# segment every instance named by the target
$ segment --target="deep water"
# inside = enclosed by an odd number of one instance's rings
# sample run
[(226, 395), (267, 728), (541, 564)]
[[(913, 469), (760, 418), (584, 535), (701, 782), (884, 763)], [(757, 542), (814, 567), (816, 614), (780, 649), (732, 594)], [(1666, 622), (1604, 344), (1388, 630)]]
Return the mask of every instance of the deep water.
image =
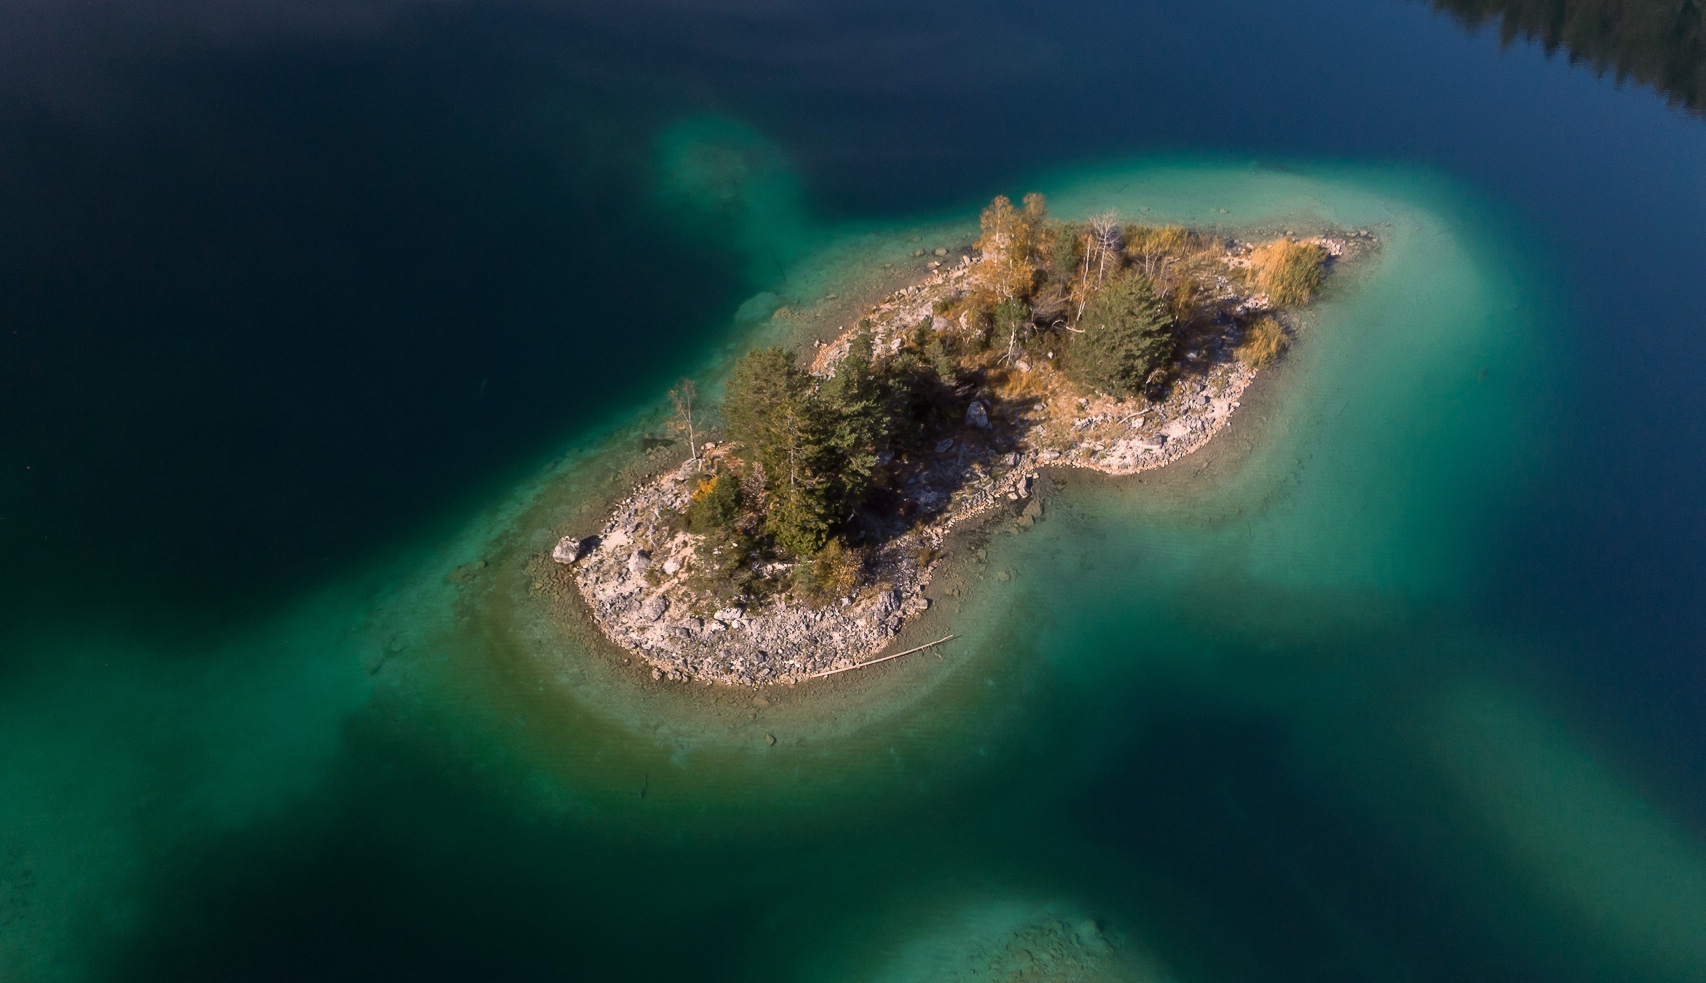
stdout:
[[(1694, 283), (1706, 253), (1706, 125), (1654, 95), (1405, 3), (978, 5), (497, 4), (153, 9), (138, 0), (101, 21), (18, 5), (0, 19), (0, 507), (0, 980), (972, 979), (1015, 925), (1096, 921), (1134, 980), (1155, 960), (1179, 980), (1685, 980), (1706, 978), (1706, 696), (1701, 487), (1706, 363)], [(647, 692), (533, 616), (524, 564), (637, 453), (675, 376), (714, 378), (732, 350), (783, 330), (767, 314), (854, 284), (922, 240), (963, 241), (983, 200), (1036, 187), (1065, 215), (1100, 209), (1197, 224), (1373, 227), (1380, 254), (1332, 283), (1297, 346), (1216, 446), (1142, 482), (1061, 476), (1034, 531), (995, 533), (972, 593), (937, 607), (963, 640), (812, 708), (782, 701), (758, 714)], [(457, 584), (446, 573), (483, 558), (490, 572)]]

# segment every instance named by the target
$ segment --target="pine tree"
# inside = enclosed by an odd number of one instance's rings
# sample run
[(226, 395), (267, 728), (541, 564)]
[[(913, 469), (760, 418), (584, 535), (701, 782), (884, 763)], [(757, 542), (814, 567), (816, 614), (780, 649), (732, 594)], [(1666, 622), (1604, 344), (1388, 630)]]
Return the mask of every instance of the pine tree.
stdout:
[(815, 553), (829, 537), (839, 503), (834, 480), (837, 462), (832, 437), (832, 419), (810, 376), (797, 367), (792, 356), (776, 347), (751, 351), (737, 363), (729, 379), (725, 411), (731, 437), (742, 444), (749, 461), (760, 469), (765, 496), (765, 529), (783, 551), (799, 556)]
[(848, 353), (837, 366), (835, 374), (823, 388), (824, 401), (832, 417), (831, 442), (839, 460), (836, 472), (842, 514), (861, 506), (869, 492), (874, 477), (877, 455), (889, 444), (890, 420), (885, 405), (884, 383), (875, 366), (873, 340), (869, 328), (862, 325), (851, 339)]
[(1140, 391), (1151, 374), (1173, 355), (1173, 322), (1160, 303), (1148, 278), (1136, 271), (1114, 277), (1088, 298), (1078, 331), (1066, 349), (1064, 366), (1069, 376), (1082, 385), (1115, 395), (1131, 395)]

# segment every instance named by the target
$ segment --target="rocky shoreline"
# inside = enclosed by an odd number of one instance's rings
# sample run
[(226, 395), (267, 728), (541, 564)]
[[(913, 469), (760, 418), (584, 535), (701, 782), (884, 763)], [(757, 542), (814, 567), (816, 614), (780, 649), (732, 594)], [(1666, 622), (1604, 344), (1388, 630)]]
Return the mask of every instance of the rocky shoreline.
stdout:
[[(633, 489), (593, 536), (560, 538), (552, 559), (568, 567), (595, 623), (615, 644), (651, 664), (653, 679), (744, 686), (791, 684), (856, 666), (876, 656), (929, 601), (923, 595), (952, 531), (974, 517), (1007, 509), (1022, 530), (1042, 516), (1034, 487), (1043, 468), (1083, 468), (1121, 476), (1163, 467), (1201, 448), (1227, 425), (1258, 370), (1234, 352), (1236, 318), (1227, 317), (1225, 331), (1196, 339), (1182, 353), (1179, 376), (1161, 401), (1082, 396), (1048, 364), (1013, 366), (1026, 398), (980, 393), (967, 405), (963, 426), (939, 441), (927, 466), (915, 469), (902, 492), (918, 517), (905, 530), (873, 547), (862, 587), (828, 604), (811, 604), (784, 596), (709, 611), (687, 584), (696, 538), (671, 519), (685, 508), (701, 474), (691, 460)], [(865, 315), (876, 346), (895, 350), (919, 321), (933, 317), (939, 331), (949, 327), (934, 311), (938, 302), (964, 289), (976, 270), (968, 257), (954, 267), (935, 269), (921, 282), (892, 293)], [(1245, 318), (1274, 312), (1265, 295), (1240, 291), (1231, 275), (1214, 283), (1216, 304)], [(809, 364), (814, 375), (828, 376), (848, 348), (851, 329), (818, 348)], [(1336, 258), (1371, 242), (1365, 233), (1315, 238)], [(706, 445), (713, 456), (728, 449)]]

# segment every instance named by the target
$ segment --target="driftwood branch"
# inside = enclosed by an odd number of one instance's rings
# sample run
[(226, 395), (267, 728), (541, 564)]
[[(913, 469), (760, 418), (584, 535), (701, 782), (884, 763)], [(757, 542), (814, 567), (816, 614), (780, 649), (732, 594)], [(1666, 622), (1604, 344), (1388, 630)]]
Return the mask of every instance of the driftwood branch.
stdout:
[(932, 648), (942, 644), (958, 636), (951, 634), (935, 641), (877, 659), (844, 667), (826, 670), (810, 674), (806, 678), (810, 679), (817, 678), (866, 667)]

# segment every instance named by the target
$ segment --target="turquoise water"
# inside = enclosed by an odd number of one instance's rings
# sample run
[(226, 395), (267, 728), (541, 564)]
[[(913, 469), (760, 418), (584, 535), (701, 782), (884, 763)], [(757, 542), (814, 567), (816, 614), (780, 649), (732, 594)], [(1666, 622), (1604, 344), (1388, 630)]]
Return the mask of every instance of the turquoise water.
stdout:
[[(761, 712), (644, 689), (531, 612), (520, 566), (551, 542), (564, 515), (604, 490), (630, 444), (592, 437), (452, 537), (310, 598), (199, 653), (131, 652), (116, 638), (49, 639), (6, 697), (7, 958), (17, 978), (236, 971), (189, 939), (231, 932), (230, 946), (287, 952), (294, 938), (346, 933), (354, 971), (457, 964), (458, 950), (429, 936), (437, 920), (488, 933), (515, 954), (465, 965), (525, 978), (563, 960), (627, 978), (946, 979), (1026, 924), (1094, 920), (1117, 948), (1114, 978), (1231, 979), (1262, 971), (1278, 944), (1314, 979), (1400, 979), (1515, 967), (1548, 979), (1683, 978), (1706, 970), (1701, 913), (1706, 865), (1696, 842), (1572, 736), (1568, 718), (1504, 676), (1522, 642), (1477, 628), (1470, 600), (1483, 588), (1483, 544), (1541, 465), (1526, 460), (1568, 354), (1544, 334), (1546, 303), (1531, 281), (1542, 262), (1450, 181), (1420, 172), (1174, 162), (1060, 174), (1044, 185), (1064, 214), (1102, 208), (1195, 224), (1373, 227), (1381, 251), (1332, 285), (1292, 352), (1216, 446), (1164, 475), (1117, 483), (1061, 474), (1034, 532), (994, 531), (976, 589), (939, 616), (963, 636), (939, 659), (921, 658), (847, 692), (781, 695)], [(810, 228), (808, 216), (777, 211), (767, 188), (750, 214), (739, 195), (721, 204), (756, 243), (771, 221), (822, 244), (787, 271), (794, 286), (856, 281), (854, 262), (907, 251), (915, 226)], [(461, 588), (443, 579), (454, 566), (484, 556), (492, 571)], [(243, 877), (255, 864), (285, 868), (264, 891)]]
[[(1706, 850), (1699, 783), (1698, 365), (1691, 286), (1702, 248), (1701, 130), (1646, 93), (1457, 31), (1414, 5), (1321, 4), (1031, 12), (1002, 5), (830, 12), (400, 13), (262, 43), (227, 25), (220, 50), (136, 74), (135, 116), (115, 94), (0, 111), (4, 321), (0, 504), (0, 980), (830, 980), (1117, 979), (1682, 981), (1706, 977)], [(964, 596), (941, 595), (917, 639), (962, 635), (943, 650), (769, 699), (652, 684), (560, 620), (530, 587), (547, 546), (670, 451), (646, 452), (669, 380), (693, 372), (708, 393), (739, 350), (832, 329), (816, 302), (898, 286), (913, 248), (967, 243), (982, 200), (1034, 187), (1067, 216), (1097, 211), (1226, 228), (1370, 227), (1382, 248), (1332, 281), (1287, 359), (1253, 391), (1228, 433), (1169, 471), (1128, 480), (1052, 475), (1035, 529), (987, 528), (950, 560)]]

